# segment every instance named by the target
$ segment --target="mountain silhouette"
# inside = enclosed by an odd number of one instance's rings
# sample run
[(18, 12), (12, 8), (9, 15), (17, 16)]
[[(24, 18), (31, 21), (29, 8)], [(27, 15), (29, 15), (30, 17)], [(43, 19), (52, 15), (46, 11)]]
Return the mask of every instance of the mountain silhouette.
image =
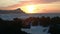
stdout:
[(18, 9), (12, 10), (0, 10), (0, 14), (19, 14), (24, 13), (23, 10), (22, 11), (19, 7)]

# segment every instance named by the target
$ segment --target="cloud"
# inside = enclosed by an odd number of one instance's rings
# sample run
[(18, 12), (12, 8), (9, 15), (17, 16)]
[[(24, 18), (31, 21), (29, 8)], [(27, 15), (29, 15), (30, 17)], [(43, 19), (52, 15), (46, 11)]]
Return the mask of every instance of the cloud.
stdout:
[(5, 7), (14, 5), (19, 3), (22, 4), (21, 2), (29, 3), (33, 4), (31, 3), (49, 3), (53, 2), (60, 1), (60, 0), (0, 0), (0, 7)]
[(44, 3), (48, 3), (60, 1), (60, 0), (42, 0)]
[(17, 4), (21, 1), (19, 0), (0, 0), (0, 7), (5, 7), (10, 6), (16, 4)]
[(22, 6), (33, 4), (44, 4), (45, 5), (45, 9), (48, 10), (48, 9), (53, 10), (60, 10), (60, 0), (0, 0), (0, 10), (10, 10), (20, 8)]

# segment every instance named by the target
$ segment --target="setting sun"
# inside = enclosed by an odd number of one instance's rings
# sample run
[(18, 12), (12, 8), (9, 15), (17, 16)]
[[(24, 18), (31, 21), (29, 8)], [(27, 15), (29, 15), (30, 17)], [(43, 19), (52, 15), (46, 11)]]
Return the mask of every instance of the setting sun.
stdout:
[(34, 5), (29, 5), (25, 6), (22, 6), (21, 9), (26, 13), (34, 13), (35, 8), (36, 9)]
[(31, 6), (26, 6), (26, 8), (28, 12), (29, 13), (33, 13), (34, 9), (35, 11), (35, 6), (33, 5), (29, 5)]
[(21, 6), (20, 8), (26, 13), (44, 13), (45, 8), (47, 8), (46, 5), (42, 4), (38, 4), (34, 5), (29, 5)]

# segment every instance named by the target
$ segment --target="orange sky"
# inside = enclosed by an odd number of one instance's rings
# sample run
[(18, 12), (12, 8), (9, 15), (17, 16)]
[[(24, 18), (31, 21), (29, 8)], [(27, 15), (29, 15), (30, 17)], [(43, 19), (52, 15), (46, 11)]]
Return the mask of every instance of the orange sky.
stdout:
[[(42, 10), (42, 13), (60, 13), (60, 0), (9, 0), (3, 1), (5, 0), (0, 0), (0, 10), (13, 10), (19, 8), (23, 9), (22, 10), (26, 8), (28, 8), (24, 6), (35, 5), (36, 6), (37, 5), (36, 11), (34, 12), (41, 13)], [(23, 7), (25, 8), (22, 8)]]

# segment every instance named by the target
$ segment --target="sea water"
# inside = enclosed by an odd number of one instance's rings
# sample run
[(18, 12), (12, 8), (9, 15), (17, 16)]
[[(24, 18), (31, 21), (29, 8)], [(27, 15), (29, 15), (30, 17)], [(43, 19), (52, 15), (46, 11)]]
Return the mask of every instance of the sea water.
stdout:
[(45, 27), (39, 26), (31, 26), (31, 28), (29, 29), (22, 29), (22, 31), (24, 31), (28, 33), (35, 34), (51, 34), (49, 33), (48, 32), (49, 27)]

